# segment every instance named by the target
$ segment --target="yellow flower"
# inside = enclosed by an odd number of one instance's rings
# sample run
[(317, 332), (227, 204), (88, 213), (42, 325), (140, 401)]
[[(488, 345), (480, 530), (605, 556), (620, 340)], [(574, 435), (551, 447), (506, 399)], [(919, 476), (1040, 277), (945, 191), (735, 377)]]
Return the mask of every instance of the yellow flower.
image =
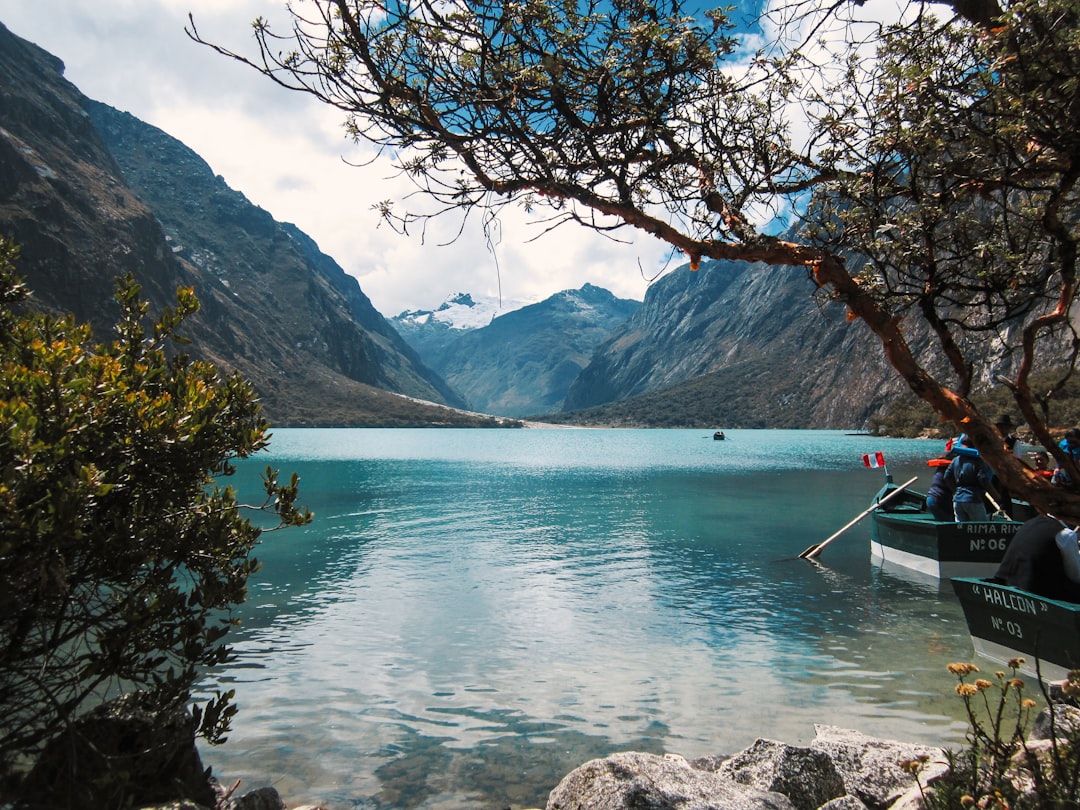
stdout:
[(1036, 701), (1032, 699), (1028, 698), (1022, 701), (1022, 706), (1029, 709), (1036, 706)]
[(966, 794), (961, 797), (960, 802), (962, 806), (966, 807), (970, 807), (975, 804), (975, 799), (971, 796)]
[(956, 687), (957, 694), (963, 697), (969, 697), (977, 694), (979, 690), (975, 685), (967, 683), (959, 683)]
[(972, 663), (960, 662), (962, 663), (952, 663), (948, 664), (947, 668), (950, 673), (960, 676), (964, 676), (980, 670)]
[(899, 763), (900, 768), (905, 772), (913, 775), (918, 773), (921, 763), (916, 759), (907, 759), (909, 760), (904, 760)]
[(984, 691), (992, 687), (994, 685), (989, 680), (983, 679), (978, 679), (974, 682), (974, 686), (980, 691)]
[(1009, 660), (1007, 664), (1009, 668), (1014, 670), (1019, 669), (1027, 661), (1022, 657), (1018, 657)]
[(1024, 688), (1024, 684), (1023, 680), (1018, 678), (1014, 678), (1008, 683), (1011, 687), (1017, 690), (1021, 690)]

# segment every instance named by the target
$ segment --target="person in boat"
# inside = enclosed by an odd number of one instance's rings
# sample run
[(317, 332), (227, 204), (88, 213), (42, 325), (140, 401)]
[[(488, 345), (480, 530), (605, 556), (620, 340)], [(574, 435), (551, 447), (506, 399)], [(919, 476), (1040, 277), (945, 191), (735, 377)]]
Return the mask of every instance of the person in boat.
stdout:
[(995, 426), (1001, 435), (1005, 449), (1018, 458), (1023, 459), (1024, 452), (1022, 443), (1014, 432), (1015, 427), (1009, 414), (1001, 414), (997, 420)]
[(1049, 454), (1044, 450), (1037, 450), (1032, 453), (1032, 465), (1036, 473), (1040, 476), (1047, 478), (1052, 478), (1054, 471), (1050, 469), (1049, 462), (1050, 464)]
[[(1076, 464), (1080, 466), (1080, 429), (1073, 428), (1067, 431), (1059, 444), (1059, 448), (1067, 454)], [(1054, 471), (1052, 482), (1057, 485), (1071, 488), (1075, 485), (1070, 475), (1064, 468), (1059, 467)]]
[(1070, 577), (1064, 554), (1077, 555), (1077, 538), (1075, 530), (1070, 530), (1059, 521), (1044, 515), (1039, 515), (1023, 523), (1012, 538), (993, 578), (995, 582), (1019, 588), (1047, 598), (1080, 603), (1080, 583)]
[(987, 495), (998, 499), (999, 495), (995, 487), (993, 472), (971, 445), (967, 434), (962, 434), (953, 449), (957, 454), (945, 471), (944, 480), (953, 490), (953, 502), (954, 518), (956, 522), (987, 521), (988, 517), (986, 502)]
[[(1018, 437), (1014, 432), (1014, 426), (1010, 414), (1001, 414), (994, 424), (1002, 438), (1004, 448), (1018, 458), (1023, 460), (1023, 446)], [(1001, 482), (997, 481), (997, 489), (1000, 494), (999, 504), (1011, 519), (1014, 515), (1014, 508), (1011, 494)]]
[(951, 462), (950, 458), (934, 459), (935, 465), (935, 472), (930, 486), (927, 491), (926, 505), (936, 521), (950, 522), (954, 520), (953, 491), (945, 479), (945, 470)]

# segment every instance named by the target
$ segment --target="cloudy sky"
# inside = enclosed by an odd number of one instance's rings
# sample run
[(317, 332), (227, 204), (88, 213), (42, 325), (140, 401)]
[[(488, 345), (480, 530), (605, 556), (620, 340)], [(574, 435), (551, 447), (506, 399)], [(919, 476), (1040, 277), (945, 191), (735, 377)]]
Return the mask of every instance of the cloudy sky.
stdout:
[(0, 0), (0, 23), (64, 60), (67, 78), (87, 96), (129, 113), (169, 133), (201, 155), (226, 182), (279, 220), (297, 224), (358, 281), (379, 311), (390, 317), (405, 309), (432, 308), (457, 291), (500, 297), (506, 302), (540, 300), (560, 290), (577, 288), (587, 282), (607, 288), (620, 297), (642, 299), (650, 278), (665, 265), (665, 246), (647, 237), (622, 245), (588, 230), (568, 226), (533, 241), (540, 231), (522, 222), (505, 224), (493, 256), (477, 219), (450, 245), (456, 224), (447, 219), (442, 232), (401, 236), (380, 223), (372, 205), (386, 198), (400, 200), (408, 190), (386, 164), (355, 168), (367, 155), (344, 137), (341, 115), (305, 96), (281, 89), (264, 77), (189, 40), (183, 31), (190, 11), (204, 37), (245, 53), (254, 51), (250, 23), (257, 16), (285, 20), (283, 0)]
[[(395, 175), (388, 162), (369, 163), (370, 147), (353, 145), (344, 135), (343, 115), (301, 93), (287, 91), (256, 72), (190, 40), (184, 30), (191, 12), (203, 37), (239, 53), (255, 54), (251, 22), (262, 15), (283, 32), (289, 29), (284, 0), (0, 0), (0, 23), (64, 60), (67, 77), (86, 95), (155, 125), (192, 148), (230, 185), (279, 220), (296, 224), (358, 281), (378, 310), (388, 317), (407, 309), (431, 309), (456, 292), (501, 298), (507, 309), (592, 282), (622, 297), (642, 299), (651, 279), (686, 262), (657, 240), (625, 229), (619, 241), (571, 224), (545, 235), (519, 212), (505, 217), (495, 240), (487, 239), (476, 216), (458, 237), (458, 221), (450, 216), (423, 234), (400, 235), (381, 223), (372, 206), (385, 199), (401, 204), (414, 187)], [(859, 5), (859, 16), (894, 16), (901, 5), (891, 0), (869, 0)], [(744, 21), (764, 0), (740, 0)], [(770, 0), (779, 8), (807, 8), (800, 1)], [(817, 29), (815, 43), (831, 39), (825, 29)], [(797, 111), (788, 121), (797, 130)], [(761, 40), (746, 40), (748, 51)]]

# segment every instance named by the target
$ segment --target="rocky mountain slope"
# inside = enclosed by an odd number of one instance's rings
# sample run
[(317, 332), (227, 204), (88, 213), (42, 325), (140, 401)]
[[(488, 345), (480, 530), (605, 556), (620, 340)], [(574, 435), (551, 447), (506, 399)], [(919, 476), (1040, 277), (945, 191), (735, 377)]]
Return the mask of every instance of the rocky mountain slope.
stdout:
[[(564, 411), (591, 410), (589, 421), (627, 423), (692, 424), (703, 426), (855, 428), (904, 390), (869, 331), (860, 323), (847, 323), (842, 306), (822, 305), (812, 298), (813, 287), (802, 270), (727, 262), (704, 262), (697, 273), (682, 266), (651, 285), (641, 308), (600, 345), (594, 357), (568, 390)], [(619, 406), (597, 407), (623, 400)]]
[(129, 116), (88, 100), (63, 78), (63, 62), (0, 26), (0, 234), (16, 239), (23, 251), (18, 270), (27, 280), (38, 306), (69, 312), (92, 324), (99, 339), (106, 339), (118, 309), (111, 300), (116, 275), (133, 272), (155, 311), (171, 303), (177, 285), (193, 286), (203, 308), (185, 327), (193, 353), (242, 372), (259, 390), (267, 414), (276, 424), (433, 424), (490, 422), (415, 401), (463, 404), (371, 306), (356, 282), (295, 227), (281, 223), (225, 185), (200, 158), (170, 136)]
[(525, 416), (559, 409), (571, 383), (588, 363), (597, 345), (641, 306), (639, 302), (616, 298), (612, 293), (588, 283), (578, 290), (562, 291), (541, 302), (510, 311), (491, 320), (487, 326), (469, 330), (446, 330), (435, 317), (436, 326), (425, 330), (403, 330), (404, 336), (416, 347), (422, 359), (464, 397), (470, 409), (507, 416)]

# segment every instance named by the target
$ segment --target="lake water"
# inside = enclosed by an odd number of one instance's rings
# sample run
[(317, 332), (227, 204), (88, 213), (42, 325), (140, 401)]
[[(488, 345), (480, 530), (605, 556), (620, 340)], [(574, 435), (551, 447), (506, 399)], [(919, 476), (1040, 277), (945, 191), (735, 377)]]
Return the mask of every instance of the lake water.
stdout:
[(924, 489), (942, 442), (882, 439), (818, 431), (728, 431), (724, 442), (703, 430), (276, 430), (269, 453), (241, 467), (241, 490), (255, 496), (266, 463), (301, 476), (302, 501), (317, 513), (311, 526), (265, 535), (257, 554), (264, 567), (253, 580), (234, 640), (238, 659), (219, 679), (236, 690), (240, 711), (226, 745), (202, 748), (204, 759), (224, 783), (242, 778), (241, 791), (273, 784), (289, 804), (321, 801), (333, 808), (541, 807), (561, 777), (589, 759), (624, 750), (679, 753), (689, 758), (740, 751), (759, 736), (797, 744), (813, 739), (815, 722), (848, 727), (881, 737), (959, 746), (966, 724), (946, 663), (974, 658), (959, 606), (951, 592), (874, 566), (869, 557), (869, 517), (831, 543), (816, 563), (797, 559), (798, 552), (832, 534), (867, 507), (885, 476), (862, 466), (862, 454), (882, 451), (896, 482), (918, 475)]

